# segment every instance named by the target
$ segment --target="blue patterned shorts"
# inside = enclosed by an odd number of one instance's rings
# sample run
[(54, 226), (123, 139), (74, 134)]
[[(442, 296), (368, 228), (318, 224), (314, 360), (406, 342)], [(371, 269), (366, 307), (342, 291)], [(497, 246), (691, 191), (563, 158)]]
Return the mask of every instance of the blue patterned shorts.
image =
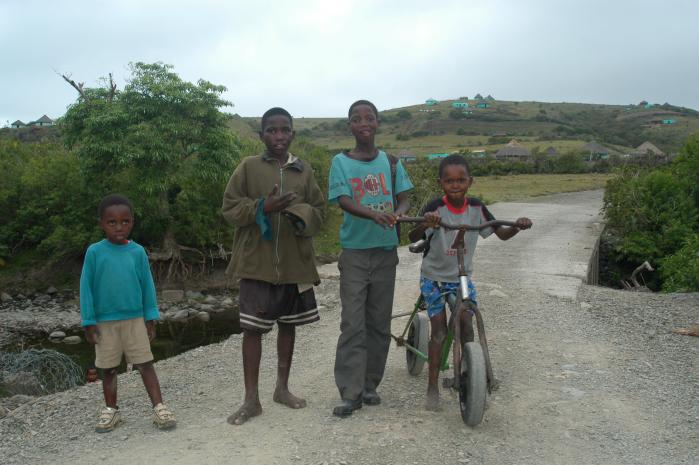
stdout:
[[(444, 297), (450, 294), (457, 295), (459, 286), (459, 282), (440, 282), (421, 277), (420, 280), (420, 290), (427, 306), (427, 313), (430, 318), (440, 313), (444, 310), (446, 302)], [(468, 280), (468, 298), (475, 304), (477, 304), (477, 293), (474, 285), (470, 278)]]

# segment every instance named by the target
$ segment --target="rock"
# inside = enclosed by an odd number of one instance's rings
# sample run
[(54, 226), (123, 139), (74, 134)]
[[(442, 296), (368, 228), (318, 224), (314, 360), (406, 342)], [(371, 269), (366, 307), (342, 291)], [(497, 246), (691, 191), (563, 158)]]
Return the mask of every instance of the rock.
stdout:
[(46, 294), (51, 295), (57, 294), (58, 292), (58, 291), (55, 287), (51, 286), (46, 290)]
[(208, 312), (203, 311), (196, 314), (196, 318), (204, 322), (209, 322), (210, 320), (210, 316)]
[(234, 302), (232, 298), (228, 297), (229, 298), (225, 298), (221, 303), (222, 307), (223, 306), (229, 307), (234, 305)]
[(508, 298), (508, 295), (501, 291), (496, 289), (494, 289), (489, 292), (489, 294), (492, 296), (503, 298)]
[(8, 411), (14, 410), (21, 405), (27, 403), (35, 398), (32, 396), (20, 394), (17, 394), (10, 397), (2, 399), (3, 401), (2, 403), (4, 408)]
[(177, 310), (179, 311), (173, 313), (169, 313), (166, 315), (167, 319), (174, 320), (184, 320), (188, 318), (189, 316), (190, 311), (187, 309), (183, 309), (181, 310)]
[(197, 307), (202, 311), (207, 312), (213, 310), (214, 306), (210, 304), (201, 304)]
[(38, 395), (42, 394), (42, 387), (35, 375), (29, 372), (20, 372), (16, 373), (12, 373), (4, 376), (4, 389), (9, 392), (15, 394), (23, 394)]
[(182, 290), (163, 290), (161, 293), (161, 299), (163, 302), (167, 302), (171, 303), (183, 301), (185, 297), (185, 292)]
[(0, 295), (0, 301), (5, 302), (9, 302), (13, 301), (13, 298), (8, 294), (4, 292), (3, 291)]
[(82, 340), (80, 336), (75, 335), (73, 336), (66, 337), (63, 339), (63, 343), (72, 345), (73, 344), (77, 344), (81, 343)]
[(195, 291), (187, 291), (186, 294), (187, 299), (192, 300), (200, 300), (204, 298), (203, 294), (201, 292)]
[(592, 308), (592, 305), (590, 303), (586, 302), (581, 302), (580, 304), (581, 308), (586, 310)]
[(0, 406), (0, 419), (1, 419), (7, 416), (7, 410), (1, 404)]
[(66, 337), (66, 333), (62, 331), (57, 330), (50, 333), (49, 338), (49, 339), (54, 340), (62, 340)]

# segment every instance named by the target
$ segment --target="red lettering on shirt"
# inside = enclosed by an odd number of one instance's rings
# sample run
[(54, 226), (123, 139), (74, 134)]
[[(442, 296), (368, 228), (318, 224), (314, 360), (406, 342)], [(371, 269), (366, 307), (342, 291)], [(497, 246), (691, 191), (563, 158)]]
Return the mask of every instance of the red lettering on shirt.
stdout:
[(382, 191), (383, 195), (390, 195), (390, 193), (387, 188), (386, 181), (384, 173), (380, 173), (379, 177)]
[(358, 178), (351, 178), (350, 181), (352, 188), (354, 200), (359, 204), (365, 193), (363, 185), (362, 179)]

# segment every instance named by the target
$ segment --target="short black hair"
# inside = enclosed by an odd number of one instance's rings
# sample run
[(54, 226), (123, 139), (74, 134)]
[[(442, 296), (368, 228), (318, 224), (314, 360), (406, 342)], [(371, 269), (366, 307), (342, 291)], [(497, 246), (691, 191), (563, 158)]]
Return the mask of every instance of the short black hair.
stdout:
[(100, 202), (98, 208), (98, 217), (101, 219), (106, 209), (112, 206), (119, 205), (124, 205), (128, 207), (133, 216), (133, 208), (132, 204), (129, 199), (125, 196), (120, 194), (115, 193), (105, 196)]
[(379, 117), (377, 108), (376, 107), (373, 103), (367, 100), (358, 100), (353, 103), (349, 108), (348, 113), (348, 118), (351, 117), (352, 110), (357, 106), (362, 105), (366, 105), (370, 107), (373, 111), (375, 115), (377, 118)]
[(263, 115), (261, 121), (261, 130), (264, 131), (266, 123), (269, 118), (273, 116), (280, 115), (288, 117), (292, 127), (293, 127), (293, 119), (290, 113), (286, 110), (280, 107), (273, 107), (266, 111)]
[(466, 173), (470, 176), (470, 168), (466, 159), (462, 155), (458, 154), (452, 154), (442, 159), (439, 166), (439, 177), (441, 178), (444, 170), (446, 166), (451, 165), (461, 165), (466, 169)]

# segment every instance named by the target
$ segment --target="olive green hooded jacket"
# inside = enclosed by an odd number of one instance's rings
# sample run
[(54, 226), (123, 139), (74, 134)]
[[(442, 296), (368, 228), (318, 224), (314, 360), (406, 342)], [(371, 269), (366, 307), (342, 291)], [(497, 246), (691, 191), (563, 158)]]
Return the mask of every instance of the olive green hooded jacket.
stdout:
[[(283, 166), (271, 155), (264, 153), (263, 155), (247, 157), (241, 161), (228, 182), (223, 198), (222, 213), (226, 221), (236, 227), (231, 259), (226, 272), (236, 280), (243, 278), (259, 280), (275, 284), (319, 283), (319, 278), (316, 268), (312, 236), (319, 232), (325, 212), (325, 202), (310, 165), (290, 155), (288, 163)], [(276, 183), (279, 187), (279, 195), (293, 190), (297, 194), (291, 205), (283, 212), (272, 212), (266, 215), (262, 211), (263, 201), (273, 189)], [(266, 234), (271, 240), (263, 238), (263, 229), (271, 224), (271, 230)]]

